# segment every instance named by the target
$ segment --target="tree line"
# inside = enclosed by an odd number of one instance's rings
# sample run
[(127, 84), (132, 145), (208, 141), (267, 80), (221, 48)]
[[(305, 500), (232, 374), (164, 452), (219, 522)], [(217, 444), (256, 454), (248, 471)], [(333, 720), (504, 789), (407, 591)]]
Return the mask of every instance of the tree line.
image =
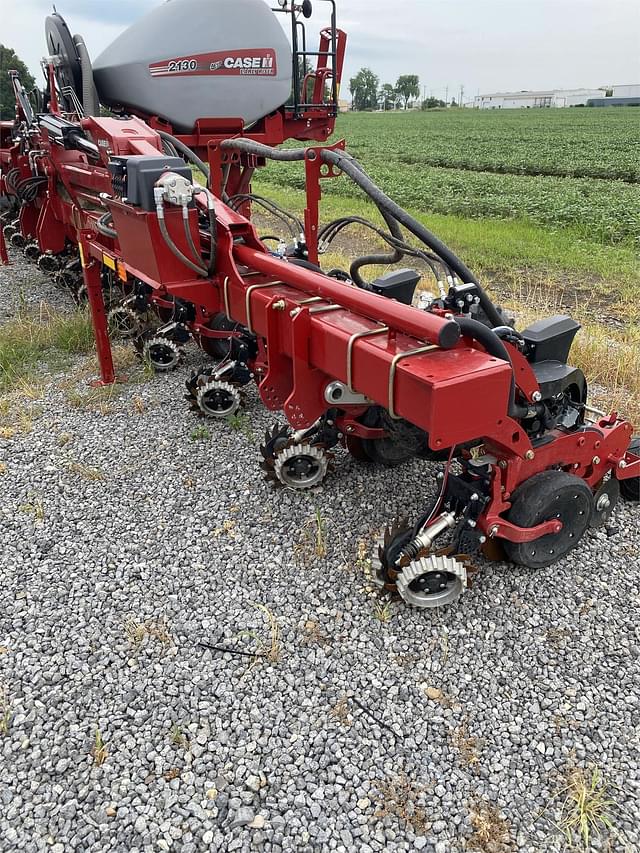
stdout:
[[(352, 109), (357, 111), (406, 109), (420, 98), (420, 81), (418, 75), (401, 75), (396, 82), (395, 86), (389, 83), (380, 84), (380, 79), (370, 68), (362, 68), (350, 81), (350, 90), (352, 97)], [(444, 101), (431, 97), (422, 101), (421, 105), (422, 109), (428, 109), (447, 106)], [(454, 100), (450, 106), (456, 105)]]
[(13, 70), (18, 72), (22, 83), (27, 91), (31, 91), (36, 86), (35, 81), (25, 65), (12, 49), (0, 44), (0, 120), (10, 120), (14, 118), (15, 112), (15, 98), (11, 81), (8, 71)]

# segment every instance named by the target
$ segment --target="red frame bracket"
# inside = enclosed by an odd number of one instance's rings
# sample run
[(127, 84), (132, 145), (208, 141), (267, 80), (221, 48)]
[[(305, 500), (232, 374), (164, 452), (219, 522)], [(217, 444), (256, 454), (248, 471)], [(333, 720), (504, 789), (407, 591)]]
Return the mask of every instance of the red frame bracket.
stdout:
[(308, 260), (312, 263), (318, 265), (319, 261), (318, 231), (319, 227), (319, 209), (322, 196), (321, 181), (332, 178), (341, 177), (342, 173), (333, 166), (322, 161), (322, 150), (339, 151), (345, 151), (345, 140), (341, 140), (331, 146), (310, 147), (306, 149), (305, 163), (306, 179), (306, 206), (304, 214), (306, 244), (308, 255)]

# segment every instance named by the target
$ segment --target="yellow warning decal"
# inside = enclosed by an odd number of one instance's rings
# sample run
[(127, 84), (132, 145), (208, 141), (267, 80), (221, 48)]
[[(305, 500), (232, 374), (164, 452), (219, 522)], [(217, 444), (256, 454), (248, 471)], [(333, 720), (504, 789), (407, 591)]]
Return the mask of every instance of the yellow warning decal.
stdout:
[(86, 267), (86, 263), (82, 243), (79, 243), (78, 246), (81, 263), (82, 267), (84, 268)]
[(109, 268), (114, 271), (116, 270), (116, 263), (115, 259), (103, 252), (102, 261), (103, 259), (103, 264)]

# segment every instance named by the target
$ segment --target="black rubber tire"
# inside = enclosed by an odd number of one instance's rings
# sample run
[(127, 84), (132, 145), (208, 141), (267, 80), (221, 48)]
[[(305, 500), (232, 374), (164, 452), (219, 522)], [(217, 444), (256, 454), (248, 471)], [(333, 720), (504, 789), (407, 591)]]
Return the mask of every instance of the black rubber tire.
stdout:
[[(635, 502), (640, 501), (640, 477), (636, 477), (624, 480), (620, 480), (621, 493), (623, 498), (628, 501)], [(636, 455), (640, 455), (640, 436), (634, 438), (630, 445), (629, 450)]]
[(563, 528), (559, 533), (546, 535), (533, 542), (523, 543), (503, 542), (505, 553), (512, 562), (534, 569), (545, 568), (557, 562), (571, 552), (578, 544), (589, 526), (594, 507), (593, 492), (584, 480), (572, 475), (556, 470), (542, 472), (529, 479), (516, 490), (512, 498), (512, 506), (506, 519), (519, 527), (530, 528), (557, 517), (563, 521)]
[(406, 463), (415, 458), (424, 454), (428, 449), (428, 437), (422, 431), (405, 421), (393, 421), (388, 413), (380, 406), (371, 406), (361, 418), (362, 424), (370, 428), (392, 429), (392, 435), (394, 427), (404, 433), (405, 442), (404, 446), (396, 441), (391, 437), (379, 439), (362, 439), (362, 446), (365, 453), (373, 463), (387, 467), (396, 467)]
[[(208, 338), (202, 335), (201, 340), (201, 347), (208, 355), (217, 360), (221, 360), (232, 354), (232, 339), (218, 338), (220, 339)], [(208, 324), (210, 329), (218, 331), (224, 331), (233, 332), (242, 328), (241, 324), (236, 322), (222, 313), (214, 316)]]

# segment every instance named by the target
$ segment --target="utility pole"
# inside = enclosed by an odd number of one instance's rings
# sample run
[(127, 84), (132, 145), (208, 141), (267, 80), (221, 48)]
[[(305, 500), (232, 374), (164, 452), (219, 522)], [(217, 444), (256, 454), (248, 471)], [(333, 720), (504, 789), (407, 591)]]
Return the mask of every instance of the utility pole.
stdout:
[(445, 104), (448, 108), (449, 105), (448, 94), (449, 89), (448, 84), (445, 91)]
[(464, 104), (463, 100), (464, 96), (464, 85), (460, 85), (460, 95), (459, 106), (462, 108)]

